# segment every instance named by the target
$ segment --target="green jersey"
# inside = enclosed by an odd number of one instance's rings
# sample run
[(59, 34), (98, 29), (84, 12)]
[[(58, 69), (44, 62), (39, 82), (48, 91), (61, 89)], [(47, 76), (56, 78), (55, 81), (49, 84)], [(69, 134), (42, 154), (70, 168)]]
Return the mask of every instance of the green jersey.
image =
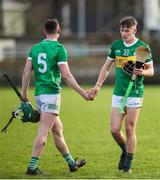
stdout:
[[(130, 76), (124, 72), (123, 68), (125, 64), (129, 61), (132, 61), (134, 64), (136, 60), (135, 52), (136, 48), (140, 46), (144, 46), (149, 48), (148, 44), (144, 43), (144, 42), (137, 39), (136, 40), (133, 44), (129, 45), (125, 44), (123, 40), (118, 40), (114, 42), (113, 43), (111, 46), (108, 58), (110, 60), (115, 60), (116, 68), (115, 76), (115, 80), (114, 95), (121, 96), (125, 96), (125, 94), (131, 79), (131, 76)], [(144, 90), (143, 79), (144, 81), (144, 76), (137, 76), (136, 80), (132, 89), (129, 95), (129, 97), (142, 97), (143, 95)], [(152, 63), (152, 58), (151, 56), (145, 61), (146, 65), (148, 63)]]
[(44, 40), (39, 43), (33, 46), (29, 54), (28, 59), (32, 61), (35, 77), (35, 87), (36, 85), (35, 95), (46, 94), (56, 94), (60, 93), (61, 87), (61, 74), (58, 67), (58, 64), (66, 63), (67, 61), (67, 52), (64, 46), (56, 41), (50, 40)]

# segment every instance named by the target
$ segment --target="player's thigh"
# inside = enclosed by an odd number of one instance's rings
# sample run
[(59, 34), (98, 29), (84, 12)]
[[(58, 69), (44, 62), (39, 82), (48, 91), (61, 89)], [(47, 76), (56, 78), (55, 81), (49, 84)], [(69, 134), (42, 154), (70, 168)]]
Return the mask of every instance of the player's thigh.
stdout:
[(110, 118), (110, 125), (111, 131), (116, 130), (120, 130), (122, 125), (123, 117), (124, 119), (124, 114), (121, 114), (119, 111), (119, 107), (112, 107)]
[(40, 121), (39, 130), (39, 134), (42, 135), (48, 135), (48, 134), (51, 130), (57, 119), (57, 116), (55, 114), (46, 112), (41, 112)]
[(125, 123), (126, 127), (129, 126), (134, 126), (132, 127), (136, 126), (136, 122), (137, 123), (140, 111), (141, 108), (131, 107), (127, 107), (126, 110), (126, 119)]

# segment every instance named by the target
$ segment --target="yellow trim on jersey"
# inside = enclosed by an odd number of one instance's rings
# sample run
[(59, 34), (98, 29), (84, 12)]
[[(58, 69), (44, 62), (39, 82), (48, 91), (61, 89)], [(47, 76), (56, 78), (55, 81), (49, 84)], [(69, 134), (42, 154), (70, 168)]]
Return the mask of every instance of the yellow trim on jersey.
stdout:
[(123, 68), (124, 64), (129, 61), (131, 61), (135, 62), (136, 60), (136, 56), (126, 56), (128, 57), (120, 56), (116, 56), (115, 60), (116, 58), (116, 67), (118, 67)]

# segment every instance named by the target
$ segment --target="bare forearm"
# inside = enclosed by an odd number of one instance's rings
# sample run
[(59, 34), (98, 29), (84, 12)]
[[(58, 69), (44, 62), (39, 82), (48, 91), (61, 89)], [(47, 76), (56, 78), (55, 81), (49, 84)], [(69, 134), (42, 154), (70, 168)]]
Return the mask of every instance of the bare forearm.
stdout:
[(64, 77), (63, 78), (66, 84), (77, 92), (82, 96), (84, 97), (85, 92), (78, 84), (71, 73), (68, 74)]
[(32, 67), (32, 63), (31, 60), (27, 60), (26, 63), (23, 74), (22, 81), (22, 96), (24, 101), (28, 101), (27, 93), (30, 81), (30, 77), (33, 69)]
[(109, 70), (106, 70), (105, 67), (103, 67), (100, 72), (96, 85), (98, 85), (100, 88), (107, 77), (109, 73)]
[(22, 94), (25, 95), (27, 94), (28, 89), (30, 81), (30, 73), (25, 71), (24, 70), (22, 81)]
[(112, 62), (110, 61), (106, 61), (106, 62), (103, 66), (99, 74), (99, 75), (96, 85), (95, 84), (94, 88), (92, 88), (90, 92), (91, 92), (92, 95), (97, 96), (98, 92), (99, 92), (101, 87), (103, 83), (107, 77), (109, 73), (110, 68), (112, 64)]
[(153, 76), (154, 74), (154, 70), (150, 68), (150, 69), (143, 70), (143, 72), (144, 76), (149, 77)]

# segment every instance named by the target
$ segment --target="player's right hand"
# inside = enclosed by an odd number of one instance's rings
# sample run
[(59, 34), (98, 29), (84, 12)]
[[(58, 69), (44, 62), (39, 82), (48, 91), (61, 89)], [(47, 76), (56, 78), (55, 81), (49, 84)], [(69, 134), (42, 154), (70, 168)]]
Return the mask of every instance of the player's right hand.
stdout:
[(85, 100), (90, 101), (94, 100), (94, 96), (89, 92), (91, 91), (86, 91), (84, 96)]

